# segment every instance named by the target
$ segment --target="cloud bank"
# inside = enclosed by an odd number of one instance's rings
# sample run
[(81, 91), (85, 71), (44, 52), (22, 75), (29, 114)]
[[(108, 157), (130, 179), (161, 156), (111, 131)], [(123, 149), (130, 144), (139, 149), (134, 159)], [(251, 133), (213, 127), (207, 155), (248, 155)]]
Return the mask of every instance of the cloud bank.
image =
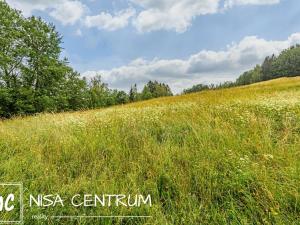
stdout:
[(156, 0), (132, 0), (132, 2), (144, 9), (137, 16), (134, 21), (134, 25), (138, 31), (142, 32), (146, 32), (163, 29), (168, 30), (174, 30), (177, 32), (185, 32), (191, 24), (193, 18), (197, 16), (202, 15), (217, 13), (219, 6), (219, 0), (204, 0), (200, 1), (182, 0), (181, 1), (175, 0), (164, 0), (160, 1)]
[(135, 4), (143, 8), (143, 9), (137, 16), (133, 22), (133, 24), (139, 32), (148, 32), (158, 30), (171, 30), (175, 31), (179, 33), (185, 32), (192, 24), (192, 20), (198, 16), (218, 13), (224, 10), (240, 5), (267, 5), (276, 4), (280, 3), (280, 0), (226, 0), (223, 5), (221, 0), (152, 0), (130, 0)]
[(268, 5), (279, 4), (280, 2), (280, 0), (226, 0), (224, 4), (225, 8), (232, 8), (233, 6), (240, 5)]
[(131, 8), (128, 8), (128, 9), (120, 11), (112, 15), (110, 13), (102, 12), (98, 15), (92, 16), (87, 16), (85, 19), (85, 24), (88, 28), (95, 27), (99, 29), (100, 30), (104, 30), (113, 31), (126, 27), (129, 23), (129, 19), (135, 15), (135, 10)]
[(31, 16), (34, 11), (44, 11), (49, 13), (49, 15), (64, 25), (73, 25), (83, 17), (88, 10), (88, 7), (78, 0), (54, 0), (50, 1), (40, 0), (7, 0), (7, 3), (14, 8), (22, 11), (24, 16)]
[(86, 71), (82, 76), (91, 77), (100, 74), (105, 82), (109, 84), (111, 87), (126, 90), (135, 82), (140, 86), (150, 80), (157, 80), (161, 82), (165, 82), (169, 84), (174, 92), (179, 93), (185, 88), (198, 83), (204, 83), (219, 82), (227, 80), (233, 80), (243, 72), (262, 62), (266, 56), (274, 54), (279, 54), (282, 50), (287, 48), (300, 42), (300, 33), (294, 33), (286, 41), (270, 41), (253, 36), (245, 37), (238, 43), (234, 43), (230, 45), (223, 51), (212, 51), (204, 50), (192, 55), (186, 59), (175, 59), (171, 60), (155, 59), (151, 60), (137, 59), (127, 65), (109, 70), (91, 71)]
[(141, 33), (162, 30), (174, 31), (178, 33), (183, 33), (191, 26), (193, 21), (196, 17), (211, 14), (215, 14), (239, 5), (271, 5), (280, 3), (280, 0), (194, 0), (128, 0), (128, 5), (132, 6), (118, 12), (108, 12), (100, 11), (98, 15), (86, 15), (89, 10), (84, 1), (74, 0), (54, 0), (50, 1), (42, 0), (6, 0), (13, 7), (22, 10), (25, 16), (30, 16), (35, 10), (47, 12), (52, 17), (60, 22), (64, 25), (73, 25), (79, 21), (82, 21), (81, 25), (90, 28), (97, 28), (100, 30), (114, 31), (126, 27), (130, 24), (135, 27), (137, 31)]

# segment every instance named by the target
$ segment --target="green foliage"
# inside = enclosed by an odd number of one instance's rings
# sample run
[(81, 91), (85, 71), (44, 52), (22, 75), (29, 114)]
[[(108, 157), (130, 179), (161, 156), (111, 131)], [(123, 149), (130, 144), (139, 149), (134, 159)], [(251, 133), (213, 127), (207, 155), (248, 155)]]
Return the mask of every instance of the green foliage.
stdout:
[(109, 89), (107, 84), (102, 82), (101, 76), (100, 75), (96, 75), (96, 76), (92, 78), (89, 84), (88, 91), (88, 96), (89, 94), (88, 101), (89, 99), (88, 107), (91, 108), (96, 108), (110, 106), (120, 104), (125, 104), (129, 102), (129, 97), (127, 93), (123, 91), (113, 90)]
[(127, 93), (123, 91), (119, 91), (115, 90), (116, 95), (115, 99), (116, 97), (116, 104), (125, 104), (129, 102), (129, 97)]
[(92, 108), (102, 107), (107, 105), (109, 94), (108, 96), (109, 90), (107, 84), (103, 83), (101, 80), (101, 76), (98, 75), (91, 79), (89, 91), (90, 97), (90, 101), (89, 106)]
[(100, 74), (88, 81), (82, 77), (68, 65), (67, 59), (61, 59), (61, 48), (62, 38), (56, 30), (54, 26), (45, 22), (40, 18), (32, 17), (28, 18), (24, 18), (19, 11), (12, 9), (4, 1), (0, 1), (0, 106), (0, 117), (10, 117), (14, 115), (21, 115), (32, 114), (40, 112), (56, 112), (89, 108), (96, 108), (103, 107), (159, 97), (172, 95), (171, 91), (168, 85), (161, 83), (150, 81), (145, 87), (142, 93), (138, 93), (136, 83), (131, 89), (129, 95), (123, 91), (113, 90), (109, 89), (107, 84), (103, 83)]
[(167, 84), (163, 83), (160, 83), (156, 81), (149, 81), (144, 87), (141, 93), (138, 93), (136, 83), (135, 85), (131, 87), (129, 94), (129, 99), (132, 103), (133, 102), (141, 100), (147, 100), (155, 98), (170, 96), (174, 96), (173, 95), (170, 88)]
[(163, 83), (160, 83), (156, 81), (149, 81), (145, 86), (143, 90), (143, 93), (145, 97), (145, 99), (154, 98), (169, 96), (171, 96), (173, 95), (168, 85)]
[(84, 92), (85, 88), (84, 81), (80, 79), (79, 75), (69, 67), (67, 61), (60, 59), (61, 49), (61, 37), (55, 30), (53, 25), (45, 23), (42, 19), (34, 17), (26, 18), (22, 17), (19, 12), (10, 8), (5, 2), (0, 1), (0, 12), (1, 16), (0, 23), (0, 98), (0, 117), (8, 117), (17, 114), (29, 114), (46, 111), (61, 111), (80, 108), (85, 106)]
[(300, 45), (297, 45), (283, 51), (276, 59), (272, 64), (272, 68), (271, 69), (273, 76), (273, 78), (283, 77), (284, 76), (291, 77), (300, 75)]
[(236, 84), (235, 82), (227, 81), (222, 83), (216, 84), (209, 84), (211, 85), (199, 84), (195, 85), (191, 88), (185, 89), (183, 92), (183, 94), (188, 94), (192, 93), (199, 92), (207, 90), (213, 90), (224, 89), (234, 87), (236, 86)]
[(261, 68), (262, 66), (262, 72), (261, 76), (263, 81), (269, 80), (272, 79), (273, 73), (275, 71), (271, 71), (273, 70), (272, 67), (273, 64), (276, 59), (275, 55), (272, 55), (270, 58), (269, 56), (265, 58), (264, 63), (263, 61)]
[(145, 100), (149, 100), (149, 99), (153, 98), (153, 94), (151, 93), (150, 88), (146, 85), (143, 89), (143, 90), (141, 94), (141, 98)]
[(137, 86), (135, 83), (131, 88), (129, 92), (129, 98), (130, 102), (134, 102), (138, 100), (138, 95)]
[(236, 85), (246, 85), (258, 82), (262, 80), (262, 71), (261, 66), (257, 65), (254, 69), (246, 72), (241, 75), (236, 81)]
[(273, 55), (266, 57), (264, 61), (261, 66), (257, 65), (254, 69), (246, 72), (237, 79), (236, 84), (239, 85), (244, 85), (277, 78), (282, 77), (291, 77), (300, 75), (300, 45), (296, 45), (282, 51), (278, 56)]
[(186, 89), (182, 92), (185, 94), (187, 94), (197, 92), (198, 92), (210, 89), (211, 88), (207, 85), (203, 84), (196, 84), (198, 85), (194, 85), (192, 88)]

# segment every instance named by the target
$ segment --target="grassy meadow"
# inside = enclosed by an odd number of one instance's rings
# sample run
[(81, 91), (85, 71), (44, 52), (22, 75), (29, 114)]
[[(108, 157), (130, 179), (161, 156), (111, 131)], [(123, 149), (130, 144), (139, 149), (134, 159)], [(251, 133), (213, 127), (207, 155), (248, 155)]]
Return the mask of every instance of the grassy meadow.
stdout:
[[(43, 114), (32, 117), (16, 118), (0, 122), (0, 181), (24, 182), (24, 224), (185, 224), (300, 224), (300, 77), (296, 78), (284, 78), (242, 87), (197, 93), (188, 95), (156, 99), (148, 101), (103, 109), (70, 113), (50, 114)], [(65, 196), (71, 196), (78, 193), (112, 193), (151, 194), (153, 203), (152, 207), (128, 208), (124, 207), (100, 208), (77, 208), (70, 207), (28, 208), (28, 194), (59, 193)], [(36, 214), (55, 215), (145, 215), (150, 218), (104, 218), (58, 219), (36, 220), (31, 217)]]

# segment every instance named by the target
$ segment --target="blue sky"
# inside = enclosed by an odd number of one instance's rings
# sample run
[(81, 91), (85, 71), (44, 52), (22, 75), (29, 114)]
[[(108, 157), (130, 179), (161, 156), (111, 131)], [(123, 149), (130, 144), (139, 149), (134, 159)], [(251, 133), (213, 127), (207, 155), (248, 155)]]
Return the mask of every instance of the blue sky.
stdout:
[(104, 79), (111, 87), (127, 90), (131, 84), (136, 83), (140, 86), (151, 79), (169, 83), (175, 93), (198, 83), (209, 83), (235, 79), (240, 73), (251, 68), (262, 61), (264, 57), (273, 53), (277, 54), (283, 49), (300, 42), (300, 24), (299, 20), (300, 10), (300, 2), (296, 0), (80, 0), (6, 0), (13, 7), (22, 10), (25, 16), (34, 15), (40, 16), (45, 20), (55, 24), (58, 30), (64, 37), (63, 41), (64, 55), (68, 57), (70, 64), (84, 76), (90, 77), (100, 73)]

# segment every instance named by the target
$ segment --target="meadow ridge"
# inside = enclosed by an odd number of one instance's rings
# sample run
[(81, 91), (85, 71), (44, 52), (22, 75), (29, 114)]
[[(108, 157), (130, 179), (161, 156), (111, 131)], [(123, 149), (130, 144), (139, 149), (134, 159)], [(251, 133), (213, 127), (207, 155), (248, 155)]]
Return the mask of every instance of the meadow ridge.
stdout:
[[(66, 196), (89, 193), (94, 194), (109, 193), (113, 194), (152, 195), (152, 208), (147, 205), (135, 208), (121, 207), (97, 208), (51, 207), (43, 208), (24, 206), (24, 224), (196, 224), (300, 224), (300, 77), (285, 78), (234, 88), (208, 91), (180, 96), (161, 98), (103, 109), (55, 114), (42, 114), (35, 116), (0, 121), (0, 181), (11, 182), (24, 182), (24, 202), (28, 202), (29, 194), (51, 193)], [(71, 219), (51, 218), (50, 215), (101, 215), (148, 216), (143, 218), (83, 218)], [(45, 220), (37, 220), (32, 217), (38, 214), (50, 216)]]

